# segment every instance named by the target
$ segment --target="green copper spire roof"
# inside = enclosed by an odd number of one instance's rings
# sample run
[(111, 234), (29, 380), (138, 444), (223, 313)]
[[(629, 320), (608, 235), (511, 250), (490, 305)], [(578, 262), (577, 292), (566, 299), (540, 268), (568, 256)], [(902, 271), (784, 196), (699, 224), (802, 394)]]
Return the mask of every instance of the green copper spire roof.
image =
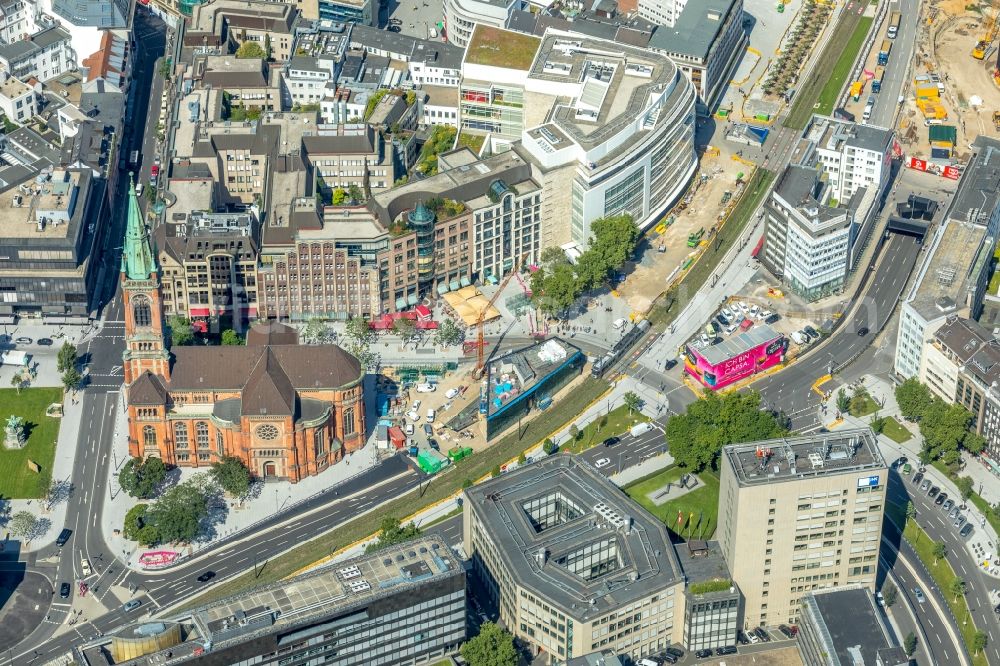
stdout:
[(122, 263), (121, 270), (128, 279), (141, 280), (148, 280), (150, 275), (158, 270), (155, 257), (152, 249), (148, 232), (143, 220), (142, 212), (139, 206), (133, 180), (131, 178), (128, 196), (127, 227), (122, 253)]

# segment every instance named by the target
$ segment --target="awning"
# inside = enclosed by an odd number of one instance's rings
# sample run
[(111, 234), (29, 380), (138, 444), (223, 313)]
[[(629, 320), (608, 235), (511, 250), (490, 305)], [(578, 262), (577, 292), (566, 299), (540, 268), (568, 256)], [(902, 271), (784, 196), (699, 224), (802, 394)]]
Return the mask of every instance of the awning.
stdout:
[(399, 310), (406, 308), (407, 303), (405, 298), (397, 298), (395, 302), (396, 309)]
[(454, 280), (450, 282), (450, 290), (455, 291), (461, 288), (461, 286), (462, 286), (458, 280)]
[(419, 330), (433, 330), (438, 328), (438, 324), (436, 321), (428, 320), (420, 320), (415, 323), (415, 328)]
[(443, 282), (438, 285), (437, 290), (439, 295), (442, 295), (449, 292), (449, 285)]
[(764, 242), (764, 235), (762, 235), (752, 252), (752, 257), (757, 257), (763, 246)]
[(424, 319), (430, 318), (431, 314), (430, 309), (426, 306), (421, 304), (416, 306), (414, 310), (416, 314), (419, 318)]
[(194, 330), (203, 333), (208, 333), (208, 323), (204, 321), (194, 321), (191, 325)]
[(189, 312), (190, 316), (199, 317), (205, 317), (210, 316), (210, 308), (190, 308)]
[(407, 297), (407, 301), (408, 305), (416, 305), (419, 301), (418, 295), (416, 294), (409, 294)]
[(471, 285), (471, 283), (470, 279), (466, 276), (462, 276), (460, 280), (460, 283), (462, 287), (466, 287)]

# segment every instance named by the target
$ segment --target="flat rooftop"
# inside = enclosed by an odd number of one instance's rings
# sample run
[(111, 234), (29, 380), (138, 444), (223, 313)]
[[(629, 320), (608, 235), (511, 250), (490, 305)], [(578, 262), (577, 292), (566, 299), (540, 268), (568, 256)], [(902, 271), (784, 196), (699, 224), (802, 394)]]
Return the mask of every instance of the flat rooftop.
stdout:
[[(286, 631), (322, 620), (355, 608), (364, 608), (392, 594), (403, 593), (409, 587), (465, 575), (462, 565), (439, 535), (428, 535), (372, 554), (341, 562), (298, 576), (160, 620), (166, 626), (181, 624), (187, 627), (184, 642), (170, 648), (174, 658), (194, 654), (196, 648), (208, 641), (216, 650), (248, 641), (258, 636)], [(149, 621), (126, 626), (113, 635), (105, 636), (80, 650), (85, 654), (103, 652), (110, 657), (106, 646), (117, 636), (133, 638), (149, 625)], [(167, 663), (166, 649), (158, 653), (122, 661), (103, 660), (99, 662), (134, 664)]]
[(873, 476), (887, 467), (878, 447), (876, 439), (869, 427), (791, 437), (723, 447), (723, 454), (731, 465), (741, 486), (752, 486), (812, 477), (853, 473), (869, 473)]
[(713, 366), (735, 357), (760, 345), (776, 339), (783, 336), (766, 324), (757, 324), (748, 331), (736, 333), (718, 343), (704, 347), (695, 347), (696, 352)]
[(55, 171), (54, 179), (39, 183), (37, 179), (25, 183), (0, 195), (0, 237), (23, 239), (66, 239), (73, 230), (72, 222), (79, 216), (75, 214), (82, 201), (78, 200), (77, 194), (81, 180), (80, 172)]
[[(473, 511), (494, 544), (509, 576), (574, 619), (587, 621), (681, 583), (682, 574), (664, 525), (588, 464), (574, 456), (550, 456), (465, 490), (469, 510)], [(584, 552), (596, 547), (605, 557), (601, 562), (590, 560), (583, 566), (575, 566)]]
[(466, 50), (465, 63), (529, 71), (542, 40), (537, 37), (493, 27), (477, 24)]
[(985, 225), (992, 212), (1000, 203), (1000, 140), (979, 135), (973, 144), (974, 154), (963, 174), (957, 191), (953, 198), (946, 215), (946, 219), (981, 225)]
[(675, 23), (674, 27), (658, 26), (649, 42), (650, 47), (670, 53), (675, 53), (689, 58), (702, 60), (706, 58), (734, 5), (737, 0), (699, 0), (695, 2), (688, 2)]
[(553, 338), (527, 347), (512, 351), (501, 357), (492, 360), (487, 366), (488, 418), (516, 401), (519, 396), (529, 392), (553, 372), (561, 368), (578, 354), (583, 354), (579, 348), (559, 338)]
[[(841, 664), (875, 664), (877, 653), (881, 650), (892, 646), (887, 637), (879, 616), (874, 607), (871, 592), (864, 588), (858, 587), (811, 593), (803, 596), (802, 605), (809, 610), (816, 620), (820, 620), (827, 633), (826, 639), (832, 644), (822, 646), (827, 650), (833, 649)], [(854, 659), (858, 654), (863, 660)]]
[(675, 543), (674, 550), (686, 579), (689, 584), (693, 583), (723, 580), (733, 581), (718, 541), (707, 541), (692, 539), (687, 542)]

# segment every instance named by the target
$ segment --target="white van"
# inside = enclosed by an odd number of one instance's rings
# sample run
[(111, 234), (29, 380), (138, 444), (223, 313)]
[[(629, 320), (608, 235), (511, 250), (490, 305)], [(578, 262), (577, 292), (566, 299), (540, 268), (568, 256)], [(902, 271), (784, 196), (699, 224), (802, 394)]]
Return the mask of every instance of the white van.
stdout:
[(617, 318), (619, 319), (614, 320), (613, 324), (612, 324), (615, 329), (619, 330), (623, 328), (628, 323), (626, 319), (622, 318)]
[(803, 346), (806, 342), (805, 338), (799, 331), (795, 331), (790, 336), (795, 343)]
[(873, 103), (869, 102), (865, 107), (862, 116), (863, 120), (866, 121), (870, 119), (873, 111)]
[(435, 419), (436, 413), (435, 409), (428, 409), (426, 413), (426, 423), (433, 423)]
[(139, 183), (135, 185), (135, 192), (136, 196), (141, 196), (143, 192), (144, 186), (142, 183)]
[(630, 433), (633, 437), (637, 437), (650, 431), (654, 428), (650, 423), (646, 422), (634, 424), (630, 429)]

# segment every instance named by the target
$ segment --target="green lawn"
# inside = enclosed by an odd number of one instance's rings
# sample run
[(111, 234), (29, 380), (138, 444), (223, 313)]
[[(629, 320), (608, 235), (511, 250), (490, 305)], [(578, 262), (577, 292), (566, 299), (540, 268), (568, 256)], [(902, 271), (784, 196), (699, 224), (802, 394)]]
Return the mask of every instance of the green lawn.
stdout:
[(463, 131), (458, 138), (458, 147), (466, 146), (470, 148), (478, 155), (485, 141), (485, 136), (473, 134)]
[(908, 430), (893, 417), (887, 417), (882, 433), (897, 443), (902, 443), (908, 440), (912, 437), (912, 433)]
[(427, 523), (421, 524), (421, 530), (425, 531), (429, 528), (440, 523), (450, 519), (455, 516), (460, 515), (464, 508), (460, 505), (449, 512)]
[[(913, 520), (906, 522), (904, 535), (915, 550), (941, 591), (957, 620), (958, 627), (971, 654), (971, 647), (976, 628), (968, 612), (968, 608), (965, 597), (961, 596), (957, 598), (949, 592), (951, 583), (958, 577), (947, 560), (947, 556), (943, 559), (936, 562), (933, 555), (933, 542), (924, 531)], [(984, 654), (979, 654), (972, 657), (973, 666), (988, 666), (988, 662)], [(967, 585), (972, 581), (966, 581)]]
[(765, 169), (757, 168), (742, 195), (729, 217), (714, 237), (710, 239), (710, 243), (679, 283), (658, 298), (649, 312), (648, 317), (654, 327), (662, 327), (670, 323), (710, 278), (711, 274), (716, 271), (719, 263), (728, 251), (732, 244), (741, 238), (745, 226), (760, 202), (769, 190), (775, 174)]
[[(670, 482), (678, 481), (686, 471), (678, 467), (672, 466), (655, 475), (645, 478), (625, 487), (626, 493), (663, 522), (673, 532), (677, 533), (677, 518), (679, 512), (683, 513), (684, 524), (679, 528), (681, 538), (696, 537), (711, 538), (717, 526), (719, 479), (716, 473), (709, 470), (697, 474), (705, 485), (676, 499), (657, 506), (646, 495)], [(698, 525), (699, 515), (704, 525)], [(693, 527), (693, 534), (689, 535), (688, 529)], [(693, 525), (689, 524), (694, 513)]]
[(620, 406), (607, 414), (607, 422), (603, 428), (597, 428), (600, 424), (600, 419), (593, 421), (582, 430), (577, 440), (568, 442), (562, 446), (561, 450), (578, 453), (601, 443), (609, 437), (626, 433), (633, 424), (651, 420), (640, 412), (635, 412), (630, 415), (628, 409), (624, 406)]
[[(15, 415), (25, 420), (28, 437), (26, 446), (19, 450), (9, 450), (0, 446), (0, 497), (17, 499), (39, 498), (43, 496), (49, 484), (58, 434), (60, 419), (45, 416), (45, 410), (51, 403), (62, 403), (62, 388), (23, 388), (19, 394), (12, 389), (0, 389), (0, 424), (6, 424), (8, 416)], [(29, 459), (40, 465), (42, 473), (36, 473), (30, 470), (27, 463)]]
[(855, 417), (861, 417), (873, 414), (880, 408), (878, 404), (866, 393), (852, 398), (849, 410), (850, 414)]
[(795, 96), (794, 104), (784, 122), (784, 126), (796, 129), (804, 129), (813, 113), (827, 115), (831, 113), (849, 74), (854, 61), (871, 26), (873, 18), (867, 17), (859, 17), (852, 11), (843, 13), (832, 33), (822, 55), (807, 80), (801, 84)]
[(413, 514), (456, 493), (466, 479), (475, 480), (487, 475), (496, 466), (504, 463), (537, 444), (575, 418), (608, 390), (609, 384), (602, 380), (588, 377), (575, 388), (572, 393), (530, 421), (520, 433), (515, 432), (499, 440), (484, 451), (476, 453), (448, 467), (446, 472), (437, 475), (419, 491), (407, 493), (379, 507), (372, 513), (358, 517), (328, 533), (306, 542), (292, 550), (270, 560), (259, 570), (257, 576), (250, 572), (215, 585), (209, 593), (183, 604), (182, 608), (193, 608), (213, 600), (221, 599), (253, 587), (280, 580), (342, 548), (377, 533), (382, 516), (392, 515), (402, 518)]

